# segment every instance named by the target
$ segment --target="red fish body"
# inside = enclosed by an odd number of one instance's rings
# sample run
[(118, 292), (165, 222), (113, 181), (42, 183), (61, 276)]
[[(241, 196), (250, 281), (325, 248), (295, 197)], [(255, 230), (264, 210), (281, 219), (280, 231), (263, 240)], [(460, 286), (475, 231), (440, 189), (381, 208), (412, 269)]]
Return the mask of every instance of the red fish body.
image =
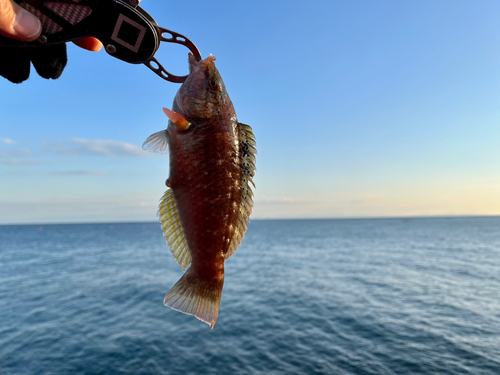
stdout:
[(144, 147), (154, 150), (166, 150), (167, 143), (170, 155), (170, 175), (166, 183), (170, 189), (165, 194), (160, 205), (160, 217), (166, 238), (175, 257), (184, 269), (191, 263), (189, 269), (165, 297), (165, 305), (185, 313), (193, 315), (213, 327), (217, 319), (224, 278), (224, 263), (239, 246), (245, 233), (253, 202), (251, 188), (255, 167), (255, 141), (251, 128), (238, 122), (233, 105), (227, 93), (221, 77), (215, 66), (215, 57), (211, 56), (199, 63), (190, 55), (190, 75), (176, 95), (172, 110), (163, 109), (170, 119), (168, 129), (154, 134), (145, 142)]

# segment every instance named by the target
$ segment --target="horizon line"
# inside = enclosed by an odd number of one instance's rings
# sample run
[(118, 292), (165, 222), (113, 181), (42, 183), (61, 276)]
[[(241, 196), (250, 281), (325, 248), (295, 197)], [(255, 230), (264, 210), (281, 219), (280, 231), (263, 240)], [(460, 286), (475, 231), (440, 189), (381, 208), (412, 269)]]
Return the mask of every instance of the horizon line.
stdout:
[[(258, 221), (293, 221), (306, 220), (310, 221), (317, 220), (385, 220), (389, 219), (396, 220), (427, 219), (444, 219), (467, 218), (500, 218), (500, 215), (496, 214), (488, 215), (489, 214), (477, 215), (458, 214), (456, 215), (419, 215), (397, 216), (365, 216), (359, 217), (355, 216), (351, 217), (302, 217), (280, 218), (257, 218), (249, 220), (249, 222)], [(63, 222), (53, 222), (11, 223), (0, 223), (0, 226), (39, 226), (62, 225), (108, 225), (131, 224), (151, 224), (155, 223), (162, 224), (158, 221), (99, 221)]]

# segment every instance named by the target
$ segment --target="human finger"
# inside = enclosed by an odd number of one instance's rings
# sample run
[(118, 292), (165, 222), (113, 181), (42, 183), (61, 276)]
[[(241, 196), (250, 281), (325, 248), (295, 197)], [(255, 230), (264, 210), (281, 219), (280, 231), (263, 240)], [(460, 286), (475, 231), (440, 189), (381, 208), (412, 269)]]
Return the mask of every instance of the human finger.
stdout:
[(76, 40), (73, 43), (82, 48), (93, 52), (97, 52), (100, 51), (103, 46), (103, 44), (97, 39), (93, 37), (87, 37), (82, 39)]
[(41, 33), (42, 29), (39, 19), (11, 0), (0, 0), (0, 34), (15, 39), (28, 42), (37, 39)]

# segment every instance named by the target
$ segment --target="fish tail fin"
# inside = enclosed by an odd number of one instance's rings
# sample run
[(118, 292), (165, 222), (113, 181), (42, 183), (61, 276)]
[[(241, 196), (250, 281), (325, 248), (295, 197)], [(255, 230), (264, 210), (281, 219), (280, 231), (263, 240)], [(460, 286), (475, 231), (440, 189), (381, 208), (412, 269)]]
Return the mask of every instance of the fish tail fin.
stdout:
[(186, 314), (195, 316), (198, 319), (206, 323), (213, 329), (217, 319), (223, 286), (224, 276), (223, 269), (220, 277), (208, 280), (206, 280), (198, 275), (191, 266), (187, 271), (167, 294), (164, 300), (164, 305)]

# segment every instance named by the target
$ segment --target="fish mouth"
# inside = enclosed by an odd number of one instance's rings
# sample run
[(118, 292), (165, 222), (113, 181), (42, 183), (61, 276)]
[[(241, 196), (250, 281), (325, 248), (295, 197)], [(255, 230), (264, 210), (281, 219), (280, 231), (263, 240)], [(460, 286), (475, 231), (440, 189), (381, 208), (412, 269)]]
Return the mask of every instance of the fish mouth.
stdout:
[(203, 60), (197, 61), (194, 54), (190, 53), (188, 58), (190, 74), (177, 93), (174, 102), (174, 106), (173, 110), (181, 114), (189, 121), (195, 118), (205, 118), (209, 117), (211, 108), (213, 107), (210, 90), (207, 83), (209, 78), (219, 74), (215, 65), (216, 56), (211, 55)]
[(216, 57), (211, 54), (205, 59), (203, 60), (197, 61), (195, 57), (192, 53), (189, 53), (188, 58), (190, 72), (192, 72), (198, 69), (207, 68), (208, 68), (215, 63)]

